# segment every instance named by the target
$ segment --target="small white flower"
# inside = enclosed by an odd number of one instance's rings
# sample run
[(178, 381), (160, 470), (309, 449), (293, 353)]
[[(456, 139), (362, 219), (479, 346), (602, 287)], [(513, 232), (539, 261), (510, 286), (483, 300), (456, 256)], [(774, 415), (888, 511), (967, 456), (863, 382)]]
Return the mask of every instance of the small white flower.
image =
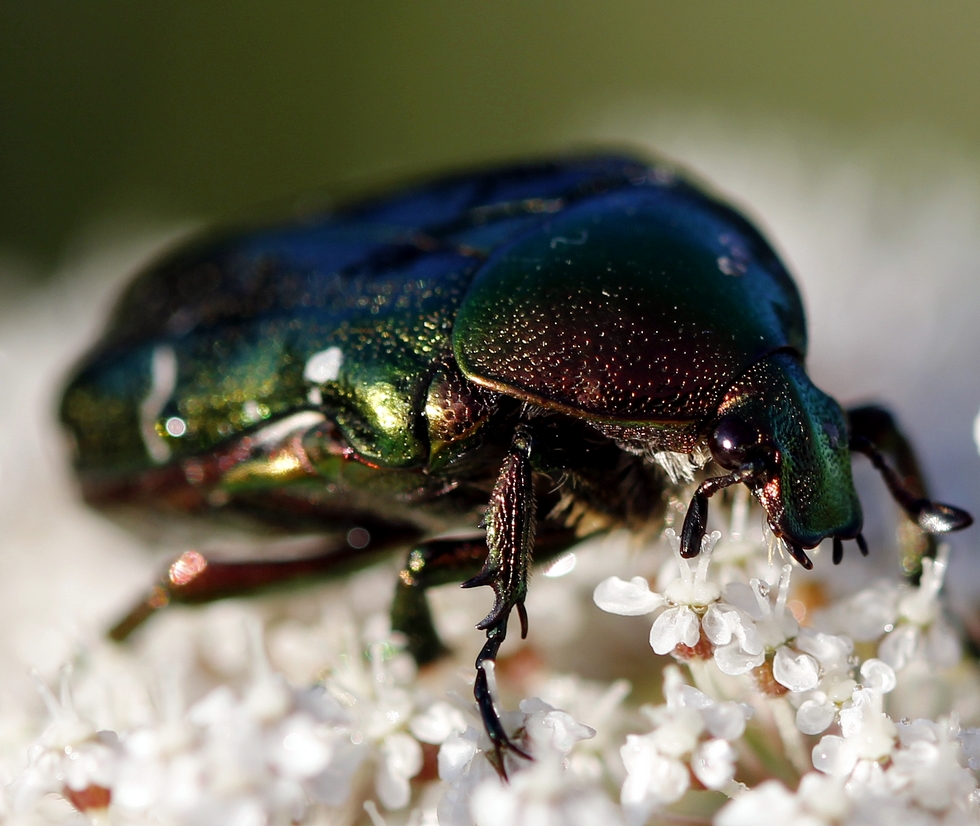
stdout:
[(788, 646), (782, 645), (775, 652), (773, 663), (773, 677), (779, 683), (794, 692), (801, 692), (808, 691), (816, 687), (819, 681), (819, 666), (816, 659), (805, 653), (796, 652)]
[[(678, 666), (670, 666), (664, 670), (665, 705), (642, 709), (655, 728), (646, 735), (629, 735), (620, 753), (628, 775), (622, 785), (621, 800), (629, 823), (643, 823), (655, 811), (681, 798), (689, 787), (691, 770), (707, 788), (721, 789), (731, 782), (735, 771), (736, 752), (728, 741), (741, 736), (751, 712), (749, 708), (731, 701), (717, 702), (695, 688), (685, 684)], [(713, 736), (705, 740), (705, 732)]]
[(691, 767), (698, 780), (708, 789), (719, 790), (726, 786), (734, 777), (737, 752), (727, 740), (718, 738), (713, 738), (702, 743), (697, 747), (691, 760)]
[(826, 633), (803, 627), (794, 641), (795, 648), (810, 655), (819, 664), (819, 682), (813, 689), (797, 694), (790, 699), (797, 706), (796, 725), (803, 733), (813, 735), (824, 731), (832, 724), (841, 705), (850, 699), (857, 684), (852, 677), (850, 660), (853, 650), (853, 642), (846, 636)]
[(682, 644), (693, 648), (699, 640), (701, 627), (699, 619), (693, 610), (687, 605), (679, 605), (667, 609), (658, 616), (651, 628), (649, 642), (655, 653), (663, 655), (673, 651), (678, 645)]
[(795, 824), (802, 808), (796, 797), (779, 782), (775, 780), (769, 780), (761, 783), (755, 788), (731, 801), (719, 811), (714, 820), (715, 826), (758, 826), (763, 823), (782, 824)]
[(940, 668), (953, 668), (962, 658), (962, 647), (957, 634), (944, 617), (939, 596), (948, 566), (949, 546), (944, 544), (940, 546), (936, 559), (922, 559), (922, 574), (918, 587), (905, 589), (898, 601), (896, 622), (879, 644), (879, 657), (899, 673), (912, 661), (921, 660)]
[(884, 761), (891, 755), (895, 745), (895, 724), (883, 711), (883, 695), (881, 691), (870, 688), (856, 688), (850, 702), (839, 713), (841, 736), (825, 735), (813, 749), (812, 760), (815, 768), (827, 774), (837, 777), (846, 777), (854, 771), (859, 761)]
[(959, 727), (955, 720), (934, 722), (927, 720), (917, 720), (911, 723), (898, 725), (898, 734), (902, 747), (892, 755), (892, 765), (887, 772), (888, 786), (897, 793), (904, 793), (914, 802), (926, 809), (937, 811), (947, 810), (957, 800), (966, 800), (978, 785), (970, 770), (959, 763), (964, 754), (958, 739)]
[(678, 759), (661, 754), (654, 733), (646, 735), (628, 735), (626, 743), (621, 750), (621, 755), (627, 774), (621, 790), (621, 802), (629, 824), (644, 824), (653, 812), (680, 799), (690, 786), (690, 775), (688, 766)]
[(706, 638), (715, 646), (714, 659), (720, 670), (727, 675), (736, 676), (747, 673), (759, 666), (765, 661), (765, 647), (754, 622), (748, 615), (727, 604), (718, 603), (709, 607), (702, 621), (702, 625)]
[(409, 780), (421, 770), (423, 762), (422, 749), (418, 741), (406, 734), (397, 732), (385, 738), (379, 748), (379, 764), (375, 780), (375, 789), (379, 800), (385, 808), (392, 810), (403, 808), (408, 804), (410, 797)]
[(720, 537), (720, 533), (716, 531), (702, 539), (702, 545), (696, 568), (692, 570), (689, 561), (680, 555), (680, 539), (671, 528), (664, 535), (672, 549), (679, 576), (667, 584), (663, 595), (650, 591), (647, 581), (641, 577), (635, 577), (628, 583), (616, 577), (607, 578), (596, 587), (593, 598), (597, 606), (608, 612), (630, 616), (643, 615), (664, 609), (657, 615), (650, 632), (649, 642), (655, 653), (662, 655), (672, 652), (680, 645), (695, 648), (701, 637), (701, 614), (719, 598), (720, 587), (706, 578), (712, 550)]

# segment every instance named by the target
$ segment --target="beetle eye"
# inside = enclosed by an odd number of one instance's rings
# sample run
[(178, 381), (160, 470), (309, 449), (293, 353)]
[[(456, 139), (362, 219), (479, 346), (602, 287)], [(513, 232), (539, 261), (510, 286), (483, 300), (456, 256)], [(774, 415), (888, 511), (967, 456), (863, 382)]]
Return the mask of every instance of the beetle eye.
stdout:
[(709, 448), (714, 459), (720, 466), (732, 470), (742, 467), (762, 445), (762, 435), (757, 428), (741, 419), (733, 416), (726, 416), (719, 421), (709, 439)]

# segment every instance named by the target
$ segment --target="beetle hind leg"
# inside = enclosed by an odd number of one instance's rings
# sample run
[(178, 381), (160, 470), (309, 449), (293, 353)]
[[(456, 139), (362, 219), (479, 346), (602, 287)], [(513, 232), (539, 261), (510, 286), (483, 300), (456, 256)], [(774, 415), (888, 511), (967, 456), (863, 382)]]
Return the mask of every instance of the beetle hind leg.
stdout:
[(124, 641), (156, 612), (171, 604), (202, 604), (225, 598), (242, 596), (293, 586), (337, 576), (354, 569), (362, 568), (383, 557), (393, 546), (411, 541), (418, 534), (406, 533), (404, 528), (387, 528), (380, 524), (358, 527), (336, 535), (324, 536), (311, 554), (289, 559), (234, 561), (212, 557), (195, 550), (187, 550), (175, 560), (143, 598), (107, 632), (109, 637), (118, 642)]

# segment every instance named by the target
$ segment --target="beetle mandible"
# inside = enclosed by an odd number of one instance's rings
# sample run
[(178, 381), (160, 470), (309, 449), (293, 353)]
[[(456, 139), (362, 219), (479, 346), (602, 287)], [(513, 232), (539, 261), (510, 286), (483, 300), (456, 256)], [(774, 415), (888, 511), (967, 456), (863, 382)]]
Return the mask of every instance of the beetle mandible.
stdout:
[[(322, 537), (311, 555), (235, 564), (188, 551), (112, 634), (121, 639), (162, 604), (208, 600), (297, 576), (334, 572), (397, 545), (412, 547), (396, 587), (392, 622), (420, 663), (442, 650), (427, 608), (425, 588), (450, 581), (493, 587), (494, 607), (479, 625), (488, 638), (477, 660), (475, 696), (502, 768), (502, 749), (521, 750), (509, 740), (494, 709), (483, 664), (496, 658), (514, 610), (526, 634), (524, 603), (531, 561), (553, 556), (586, 536), (620, 526), (636, 529), (663, 521), (666, 494), (707, 466), (721, 472), (702, 476), (683, 521), (681, 552), (694, 557), (705, 532), (709, 497), (740, 482), (758, 499), (772, 532), (802, 566), (812, 567), (806, 551), (831, 538), (835, 563), (851, 538), (867, 554), (850, 464), (853, 451), (869, 455), (898, 503), (927, 535), (961, 529), (972, 521), (964, 511), (929, 500), (909, 444), (881, 408), (843, 409), (810, 382), (804, 368), (807, 342), (802, 300), (788, 272), (757, 229), (739, 213), (669, 168), (626, 157), (591, 156), (511, 166), (438, 180), (301, 221), (209, 237), (174, 251), (138, 276), (117, 304), (106, 333), (77, 369), (63, 397), (60, 416), (74, 443), (76, 469), (86, 501), (109, 512), (178, 513), (212, 522), (235, 518)], [(470, 537), (439, 538), (460, 526), (475, 529)]]

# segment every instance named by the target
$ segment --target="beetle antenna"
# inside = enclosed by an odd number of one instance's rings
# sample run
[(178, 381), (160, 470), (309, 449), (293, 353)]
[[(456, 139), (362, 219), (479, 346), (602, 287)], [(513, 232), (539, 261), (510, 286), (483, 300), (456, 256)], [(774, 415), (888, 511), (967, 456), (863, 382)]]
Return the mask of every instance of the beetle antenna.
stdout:
[[(923, 497), (918, 497), (908, 489), (895, 471), (887, 462), (884, 457), (868, 439), (860, 436), (852, 436), (849, 445), (851, 451), (866, 455), (882, 476), (892, 496), (914, 522), (924, 531), (931, 534), (952, 532), (968, 527), (973, 520), (969, 513), (953, 506), (933, 501)], [(863, 554), (867, 553), (867, 547), (860, 535), (856, 538)]]

